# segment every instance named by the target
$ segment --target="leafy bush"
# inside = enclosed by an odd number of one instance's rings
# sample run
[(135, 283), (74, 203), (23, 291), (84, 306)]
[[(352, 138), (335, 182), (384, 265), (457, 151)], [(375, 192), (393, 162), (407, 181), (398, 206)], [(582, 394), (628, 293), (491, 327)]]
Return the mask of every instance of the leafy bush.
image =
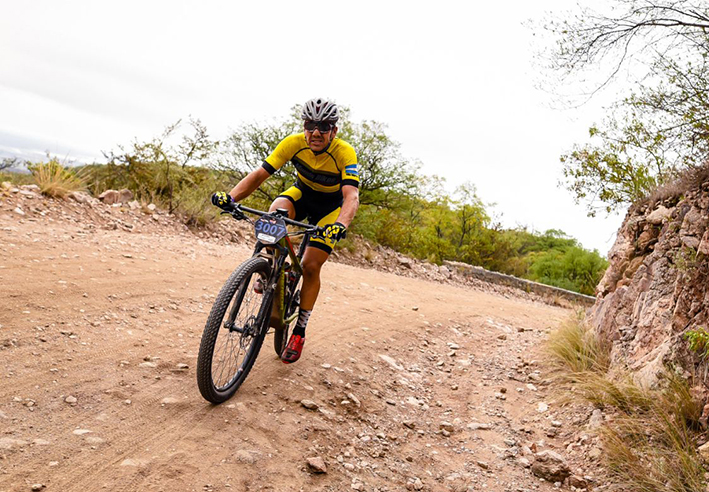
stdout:
[(527, 278), (543, 283), (590, 295), (594, 294), (595, 288), (608, 265), (607, 261), (600, 256), (597, 251), (590, 252), (578, 246), (574, 246), (562, 251), (553, 249), (548, 251), (537, 253), (532, 256)]
[(705, 361), (709, 356), (709, 332), (707, 332), (705, 328), (700, 328), (695, 330), (690, 330), (685, 333), (684, 337), (689, 343), (690, 350), (697, 353)]

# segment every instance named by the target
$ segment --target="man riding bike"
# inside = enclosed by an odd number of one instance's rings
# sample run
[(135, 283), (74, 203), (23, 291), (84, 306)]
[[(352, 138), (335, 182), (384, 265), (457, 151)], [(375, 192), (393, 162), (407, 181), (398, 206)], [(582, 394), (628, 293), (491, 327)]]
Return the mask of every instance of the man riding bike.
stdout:
[(359, 204), (359, 175), (356, 153), (351, 145), (336, 137), (338, 129), (336, 123), (339, 119), (337, 104), (322, 98), (308, 100), (303, 106), (301, 116), (304, 121), (304, 132), (288, 136), (280, 142), (259, 168), (255, 169), (239, 182), (229, 193), (219, 192), (212, 195), (212, 204), (219, 206), (243, 200), (259, 187), (265, 180), (290, 160), (298, 171), (296, 183), (275, 199), (268, 210), (287, 209), (289, 218), (300, 221), (307, 218), (310, 224), (316, 224), (324, 229), (322, 233), (310, 239), (303, 258), (303, 283), (297, 322), (289, 341), (281, 356), (283, 363), (292, 363), (298, 360), (302, 352), (305, 339), (305, 330), (320, 289), (320, 271), (338, 240), (343, 238), (357, 211)]

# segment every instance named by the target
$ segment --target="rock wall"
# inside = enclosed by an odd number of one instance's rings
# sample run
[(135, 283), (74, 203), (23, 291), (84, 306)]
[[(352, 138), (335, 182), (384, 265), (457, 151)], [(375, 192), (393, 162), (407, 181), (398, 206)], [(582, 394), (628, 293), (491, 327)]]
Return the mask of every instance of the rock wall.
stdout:
[(688, 376), (696, 367), (699, 359), (689, 351), (684, 335), (688, 330), (708, 327), (709, 306), (709, 179), (683, 189), (676, 187), (662, 198), (647, 201), (630, 209), (608, 256), (610, 265), (597, 288), (597, 300), (590, 313), (590, 321), (602, 338), (613, 343), (612, 357), (613, 363), (625, 365), (634, 373), (637, 382), (651, 386), (658, 382), (658, 376), (666, 364), (680, 366)]
[(508, 286), (517, 289), (527, 292), (532, 292), (541, 296), (546, 299), (561, 298), (580, 305), (590, 306), (594, 304), (594, 298), (586, 295), (560, 288), (547, 285), (524, 279), (521, 279), (513, 276), (487, 270), (481, 267), (458, 262), (448, 261), (444, 261), (445, 265), (467, 277), (471, 277), (488, 283)]

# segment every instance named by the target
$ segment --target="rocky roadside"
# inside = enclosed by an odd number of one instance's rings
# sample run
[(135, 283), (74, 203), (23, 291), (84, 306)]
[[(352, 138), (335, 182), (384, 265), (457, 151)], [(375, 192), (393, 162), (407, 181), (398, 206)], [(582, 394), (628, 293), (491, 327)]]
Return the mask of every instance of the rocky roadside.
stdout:
[[(15, 186), (8, 182), (2, 182), (0, 188), (5, 208), (10, 208), (19, 220), (35, 220), (45, 218), (50, 221), (59, 220), (80, 224), (87, 230), (97, 228), (138, 233), (142, 232), (192, 234), (202, 239), (223, 240), (250, 246), (253, 242), (251, 228), (248, 223), (235, 221), (227, 218), (200, 228), (189, 228), (176, 217), (158, 208), (153, 204), (142, 204), (135, 200), (129, 190), (108, 190), (98, 199), (84, 192), (71, 193), (67, 200), (54, 200), (41, 195), (36, 185)], [(372, 244), (360, 237), (352, 237), (350, 249), (339, 248), (333, 252), (332, 259), (338, 262), (395, 274), (411, 278), (418, 278), (470, 288), (485, 292), (492, 292), (507, 298), (513, 297), (538, 302), (550, 303), (571, 308), (571, 304), (561, 299), (551, 299), (518, 289), (489, 283), (461, 275), (453, 269), (408, 257), (386, 247)]]
[[(600, 455), (596, 431), (604, 415), (592, 407), (564, 405), (556, 397), (540, 348), (552, 326), (530, 326), (503, 323), (498, 319), (484, 318), (431, 324), (422, 320), (423, 337), (414, 338), (397, 335), (377, 341), (376, 349), (352, 344), (345, 356), (327, 359), (312, 370), (296, 369), (297, 378), (261, 385), (270, 421), (279, 422), (293, 417), (302, 430), (296, 439), (308, 447), (299, 472), (311, 476), (313, 490), (453, 490), (460, 491), (493, 490), (516, 492), (562, 488), (570, 490), (601, 490), (607, 487), (597, 466)], [(5, 233), (22, 234), (24, 222), (71, 225), (72, 234), (81, 239), (99, 229), (140, 235), (153, 234), (191, 238), (196, 236), (212, 245), (226, 237), (237, 243), (251, 242), (249, 227), (223, 220), (211, 230), (192, 231), (158, 209), (133, 202), (109, 205), (88, 197), (64, 201), (45, 199), (32, 187), (3, 187), (0, 210)], [(0, 476), (19, 455), (51, 444), (55, 439), (42, 434), (29, 439), (17, 431), (33, 424), (31, 416), (42, 403), (21, 391), (14, 391), (0, 415), (0, 421), (9, 424), (0, 438)], [(373, 249), (379, 256), (381, 270), (444, 283), (463, 284), (477, 290), (538, 302), (534, 297), (495, 285), (467, 283), (441, 268), (406, 259), (390, 251)], [(135, 381), (147, 378), (159, 381), (194, 376), (186, 361), (164, 362), (170, 357), (158, 352), (137, 360), (115, 360), (117, 366), (142, 374)], [(90, 427), (78, 427), (72, 432), (84, 445), (99, 449), (110, 444), (111, 438)], [(237, 411), (228, 419), (248, 427), (264, 426), (261, 418), (241, 411), (243, 402), (225, 404), (224, 411)], [(258, 467), (265, 457), (244, 447), (233, 459), (240, 463)], [(87, 403), (79, 390), (64, 393), (59, 404), (80, 409)], [(22, 350), (36, 351), (49, 340), (49, 334), (38, 331), (35, 338), (21, 340)], [(193, 308), (176, 300), (164, 306), (150, 305), (150, 313), (178, 312)], [(127, 409), (135, 404), (128, 381), (119, 391), (111, 390)], [(362, 257), (339, 255), (341, 262), (368, 265), (372, 256), (363, 249)], [(79, 334), (67, 330), (60, 334), (61, 342), (78, 346), (85, 342)], [(120, 464), (126, 469), (145, 466), (140, 456), (127, 456)], [(183, 400), (169, 395), (156, 401), (162, 407), (180, 407)], [(27, 490), (41, 490), (46, 485), (30, 476)], [(228, 482), (205, 484), (204, 490), (224, 490)], [(208, 305), (214, 297), (207, 294), (199, 301)], [(370, 335), (370, 329), (362, 325), (363, 336)], [(0, 350), (18, 349), (11, 343)]]

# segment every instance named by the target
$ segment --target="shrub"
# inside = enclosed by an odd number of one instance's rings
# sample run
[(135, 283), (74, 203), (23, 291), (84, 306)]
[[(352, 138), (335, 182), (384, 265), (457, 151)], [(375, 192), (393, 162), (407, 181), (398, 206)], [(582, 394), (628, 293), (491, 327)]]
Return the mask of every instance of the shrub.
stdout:
[(73, 171), (64, 167), (57, 159), (53, 158), (45, 163), (38, 163), (30, 164), (28, 167), (31, 172), (35, 182), (39, 186), (41, 193), (47, 196), (57, 198), (64, 198), (71, 192), (85, 189), (86, 185), (83, 178)]
[(709, 334), (704, 327), (696, 330), (690, 330), (685, 333), (684, 337), (689, 343), (690, 350), (697, 353), (705, 361), (709, 356)]

